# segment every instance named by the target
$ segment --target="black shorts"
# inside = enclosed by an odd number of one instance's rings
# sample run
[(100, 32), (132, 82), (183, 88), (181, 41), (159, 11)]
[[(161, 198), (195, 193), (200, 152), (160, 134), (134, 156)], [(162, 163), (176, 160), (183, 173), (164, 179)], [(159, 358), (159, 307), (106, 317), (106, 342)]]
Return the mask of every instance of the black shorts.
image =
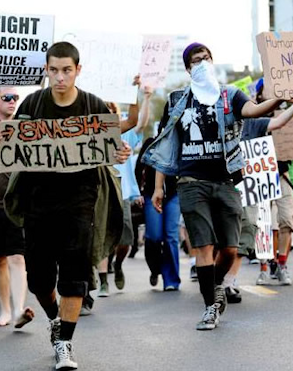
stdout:
[[(32, 187), (29, 192), (25, 215), (24, 223), (26, 242), (26, 253), (25, 257), (28, 276), (28, 284), (30, 291), (38, 295), (46, 295), (52, 293), (56, 285), (61, 296), (84, 296), (87, 291), (88, 280), (91, 273), (91, 251), (93, 235), (94, 208), (97, 196), (97, 182), (84, 185), (63, 181), (63, 184), (40, 184)], [(73, 177), (69, 175), (69, 180)]]
[(1, 237), (0, 252), (0, 256), (9, 256), (17, 254), (24, 255), (25, 251), (24, 236), (24, 230), (14, 225), (6, 215), (4, 210), (0, 208), (0, 233)]
[(198, 180), (185, 183), (178, 183), (178, 193), (180, 202), (180, 206), (184, 219), (192, 247), (199, 247), (209, 245), (215, 245), (218, 247), (238, 247), (240, 238), (242, 209), (240, 193), (235, 187), (232, 181), (221, 182), (201, 181)]

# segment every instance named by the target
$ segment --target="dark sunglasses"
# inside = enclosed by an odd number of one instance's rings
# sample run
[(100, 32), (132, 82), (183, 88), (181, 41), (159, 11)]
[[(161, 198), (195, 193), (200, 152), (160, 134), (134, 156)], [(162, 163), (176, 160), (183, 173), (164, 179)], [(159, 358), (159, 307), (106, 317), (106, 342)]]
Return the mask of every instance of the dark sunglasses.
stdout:
[(1, 97), (2, 101), (6, 102), (10, 102), (13, 99), (15, 102), (19, 100), (19, 95), (11, 94), (6, 94), (2, 96)]

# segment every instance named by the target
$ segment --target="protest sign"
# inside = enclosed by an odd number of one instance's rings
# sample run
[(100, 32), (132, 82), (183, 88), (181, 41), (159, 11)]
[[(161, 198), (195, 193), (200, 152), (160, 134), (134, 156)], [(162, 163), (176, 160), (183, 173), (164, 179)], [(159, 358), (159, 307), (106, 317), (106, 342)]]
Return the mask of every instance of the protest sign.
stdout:
[(49, 16), (5, 14), (0, 16), (0, 85), (28, 86), (35, 85), (40, 85), (44, 77), (45, 73), (44, 66), (46, 62), (46, 52), (53, 42), (54, 22), (54, 16)]
[(90, 33), (90, 39), (88, 33), (85, 34), (80, 31), (77, 35), (71, 34), (64, 35), (63, 39), (73, 44), (79, 49), (82, 68), (81, 73), (77, 79), (77, 86), (98, 96), (104, 100), (119, 103), (136, 103), (138, 86), (132, 86), (135, 75), (138, 75), (141, 58), (142, 48), (142, 36), (134, 34), (114, 34), (106, 33), (96, 34)]
[(271, 136), (266, 136), (264, 137), (256, 138), (251, 140), (239, 142), (240, 144), (244, 159), (246, 164), (243, 170), (243, 181), (236, 185), (240, 192), (241, 190), (242, 198), (242, 206), (248, 206), (256, 204), (266, 200), (273, 200), (281, 197), (281, 191), (279, 175), (276, 156), (274, 148), (273, 140)]
[(257, 222), (258, 228), (256, 236), (256, 242), (255, 247), (256, 257), (259, 259), (274, 259), (273, 241), (273, 237), (271, 217), (270, 203), (269, 201), (265, 201), (258, 204), (259, 209), (259, 217)]
[(150, 86), (154, 88), (164, 87), (164, 82), (168, 72), (171, 55), (172, 47), (172, 43), (173, 37), (169, 36), (161, 35), (145, 35), (143, 41), (142, 52), (142, 56), (140, 69), (141, 83), (141, 87)]
[(2, 121), (1, 124), (2, 129), (1, 134), (4, 138), (0, 143), (0, 172), (29, 171), (77, 171), (102, 165), (107, 165), (116, 163), (113, 153), (116, 148), (121, 145), (119, 119), (117, 115), (107, 114), (95, 114), (95, 115), (71, 117), (66, 119), (58, 119), (20, 120)]
[(252, 79), (251, 76), (247, 76), (243, 78), (235, 81), (231, 83), (231, 84), (235, 86), (241, 90), (246, 94), (249, 95), (250, 93), (248, 86), (252, 83)]
[[(279, 161), (285, 161), (292, 160), (293, 158), (293, 148), (292, 144), (293, 140), (293, 119), (291, 119), (285, 126), (279, 129), (272, 132), (275, 149), (278, 162)], [(279, 115), (284, 111), (280, 110), (276, 110), (278, 111), (274, 111), (274, 115), (277, 117)]]
[(265, 86), (265, 93), (267, 97), (288, 100), (293, 99), (293, 89), (292, 85), (293, 79), (293, 32), (264, 32), (256, 36), (257, 45), (260, 53), (263, 67)]

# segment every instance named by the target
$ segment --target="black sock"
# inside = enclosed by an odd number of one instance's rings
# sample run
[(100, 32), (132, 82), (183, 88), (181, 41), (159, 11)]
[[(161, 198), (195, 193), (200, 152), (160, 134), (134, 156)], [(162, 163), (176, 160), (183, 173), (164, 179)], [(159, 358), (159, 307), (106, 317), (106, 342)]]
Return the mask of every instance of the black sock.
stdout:
[(75, 322), (71, 322), (63, 321), (61, 320), (60, 338), (60, 340), (71, 340), (73, 336), (74, 331), (76, 326), (76, 324)]
[(52, 320), (56, 318), (58, 315), (59, 308), (58, 307), (57, 301), (55, 301), (50, 305), (42, 308), (44, 309), (46, 313), (48, 318)]
[(100, 283), (102, 284), (107, 283), (107, 273), (99, 273)]
[(214, 304), (214, 295), (215, 275), (215, 271), (213, 263), (212, 265), (197, 267), (198, 278), (200, 287), (200, 291), (203, 296), (204, 300), (206, 306), (210, 306)]

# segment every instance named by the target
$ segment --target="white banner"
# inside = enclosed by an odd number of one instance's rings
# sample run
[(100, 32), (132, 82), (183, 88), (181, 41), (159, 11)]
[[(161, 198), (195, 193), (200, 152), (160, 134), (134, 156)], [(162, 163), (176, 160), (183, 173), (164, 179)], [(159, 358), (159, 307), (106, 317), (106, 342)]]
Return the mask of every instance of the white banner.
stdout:
[(45, 75), (46, 52), (53, 42), (54, 26), (54, 16), (33, 15), (4, 14), (0, 16), (0, 85), (10, 85), (21, 86), (40, 85)]
[(138, 86), (132, 86), (135, 75), (138, 75), (141, 58), (142, 48), (142, 36), (135, 34), (109, 34), (105, 33), (95, 34), (86, 34), (80, 33), (76, 35), (72, 34), (65, 34), (63, 39), (75, 45), (78, 49), (80, 53), (81, 63), (82, 67), (80, 75), (77, 79), (77, 85), (81, 88), (94, 94), (106, 101), (120, 103), (136, 103)]
[(272, 136), (267, 136), (245, 141), (241, 141), (240, 144), (246, 165), (244, 169), (243, 181), (236, 186), (242, 192), (242, 206), (248, 206), (257, 204), (263, 201), (277, 199), (281, 197), (281, 191), (279, 175), (276, 156)]
[(23, 120), (1, 121), (3, 140), (0, 141), (0, 172), (29, 171), (77, 171), (102, 165), (109, 165), (117, 162), (114, 157), (114, 150), (121, 145), (121, 136), (118, 116), (110, 114), (94, 114), (96, 115), (71, 117), (66, 119), (58, 119)]

